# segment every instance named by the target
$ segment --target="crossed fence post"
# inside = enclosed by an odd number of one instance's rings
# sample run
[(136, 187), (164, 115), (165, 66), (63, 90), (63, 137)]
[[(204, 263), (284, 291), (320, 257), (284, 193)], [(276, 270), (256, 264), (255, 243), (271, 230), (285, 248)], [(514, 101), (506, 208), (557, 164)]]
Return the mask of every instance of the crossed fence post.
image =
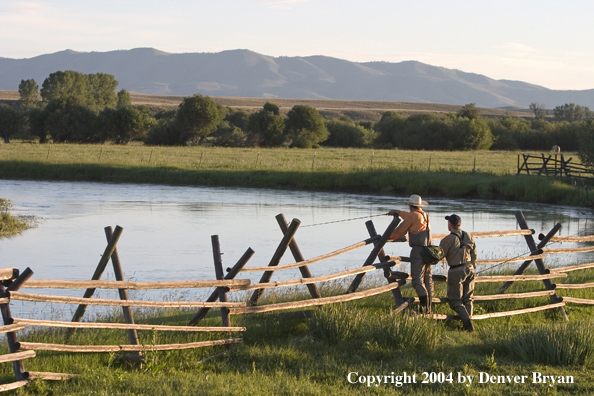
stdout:
[[(561, 224), (557, 223), (538, 245), (536, 243), (532, 235), (525, 235), (524, 237), (532, 255), (538, 255), (542, 249), (559, 230), (561, 228)], [(545, 268), (544, 263), (541, 258), (531, 260), (526, 260), (516, 271), (513, 275), (521, 275), (533, 260), (534, 261), (540, 274), (543, 275), (551, 272)], [(521, 229), (529, 229), (525, 218), (522, 211), (516, 211), (515, 214), (516, 218)], [(547, 290), (554, 290), (556, 286), (548, 279), (544, 279), (543, 282)], [(500, 294), (504, 293), (509, 288), (513, 282), (509, 281), (502, 286), (498, 292)], [(551, 302), (556, 303), (561, 302), (561, 299), (555, 294), (550, 295)], [(563, 307), (559, 307), (563, 317), (568, 320), (567, 315)]]
[[(0, 298), (10, 298), (10, 291), (18, 291), (22, 284), (33, 275), (33, 271), (29, 268), (27, 268), (7, 288), (0, 284)], [(25, 371), (21, 360), (12, 361), (16, 380), (18, 381), (22, 381), (27, 379), (29, 375)], [(17, 353), (20, 349), (15, 332), (11, 331), (6, 333), (6, 337), (10, 353)], [(4, 325), (10, 325), (14, 323), (10, 310), (9, 303), (0, 304), (0, 309)]]
[[(363, 265), (364, 266), (372, 265), (374, 261), (381, 253), (382, 258), (384, 256), (383, 251), (383, 247), (388, 240), (390, 236), (401, 220), (396, 216), (394, 216), (393, 220), (388, 226), (385, 231), (382, 235), (379, 241), (374, 242), (374, 247), (372, 251), (366, 260)], [(355, 292), (365, 276), (365, 272), (357, 275), (345, 293), (347, 294)]]

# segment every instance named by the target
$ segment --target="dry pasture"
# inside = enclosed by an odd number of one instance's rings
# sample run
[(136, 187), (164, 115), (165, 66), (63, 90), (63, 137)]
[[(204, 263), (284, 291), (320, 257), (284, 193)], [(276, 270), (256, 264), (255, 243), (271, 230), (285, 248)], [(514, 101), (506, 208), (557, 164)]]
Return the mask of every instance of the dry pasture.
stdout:
[[(274, 103), (279, 106), (281, 112), (286, 113), (295, 105), (308, 105), (317, 109), (324, 117), (337, 118), (346, 115), (356, 120), (378, 121), (383, 113), (387, 111), (393, 111), (406, 116), (421, 112), (442, 115), (448, 113), (455, 113), (462, 107), (457, 105), (429, 103), (349, 100), (315, 99), (260, 98), (218, 97), (212, 97), (219, 105), (243, 110), (249, 113), (259, 110), (268, 101)], [(171, 108), (176, 108), (185, 96), (179, 96), (153, 95), (130, 92), (132, 103), (136, 105), (145, 104), (152, 107)], [(509, 109), (486, 109), (480, 108), (481, 116), (490, 117), (503, 117)], [(0, 102), (19, 100), (18, 91), (0, 91)], [(520, 117), (532, 118), (533, 114), (527, 110), (513, 109), (514, 114)]]

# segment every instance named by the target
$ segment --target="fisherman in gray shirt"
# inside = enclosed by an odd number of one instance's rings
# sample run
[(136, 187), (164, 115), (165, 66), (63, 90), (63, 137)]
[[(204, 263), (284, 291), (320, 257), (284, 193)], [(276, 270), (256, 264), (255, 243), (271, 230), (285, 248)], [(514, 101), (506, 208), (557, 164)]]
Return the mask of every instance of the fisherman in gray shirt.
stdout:
[(449, 266), (447, 285), (447, 294), (449, 305), (461, 318), (463, 325), (463, 329), (470, 332), (474, 330), (472, 322), (474, 282), (476, 262), (476, 246), (471, 235), (461, 230), (461, 219), (457, 214), (453, 214), (444, 218), (448, 221), (448, 229), (451, 233), (441, 240), (440, 247), (443, 249), (445, 257)]

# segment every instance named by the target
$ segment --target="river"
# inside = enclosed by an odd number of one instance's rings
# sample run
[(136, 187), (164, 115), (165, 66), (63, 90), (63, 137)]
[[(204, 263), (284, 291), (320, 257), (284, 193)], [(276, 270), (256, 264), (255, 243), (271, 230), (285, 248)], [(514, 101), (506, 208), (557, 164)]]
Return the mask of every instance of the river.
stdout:
[[(368, 238), (365, 221), (372, 219), (378, 232), (382, 233), (392, 218), (387, 216), (377, 216), (392, 209), (404, 209), (404, 196), (385, 196), (276, 190), (72, 182), (48, 182), (0, 180), (0, 196), (12, 202), (14, 215), (32, 215), (38, 219), (38, 225), (16, 237), (0, 240), (0, 255), (3, 267), (32, 268), (36, 279), (90, 280), (106, 246), (104, 227), (120, 225), (124, 230), (117, 247), (126, 280), (143, 281), (187, 280), (209, 280), (215, 278), (212, 253), (211, 235), (219, 235), (224, 267), (231, 267), (250, 246), (256, 252), (247, 266), (266, 266), (283, 236), (274, 217), (282, 212), (290, 222), (295, 217), (302, 222), (295, 238), (306, 260), (350, 245)], [(455, 213), (463, 218), (462, 228), (470, 232), (518, 229), (514, 212), (522, 209), (530, 227), (545, 234), (559, 221), (563, 226), (559, 235), (582, 235), (594, 233), (594, 215), (589, 209), (514, 202), (474, 200), (455, 200), (436, 197), (422, 197), (430, 203), (428, 209), (433, 233), (448, 232), (444, 215)], [(477, 238), (478, 255), (482, 260), (519, 256), (528, 251), (523, 237)], [(360, 266), (372, 248), (367, 247), (309, 267), (314, 276)], [(30, 317), (48, 316), (57, 317), (67, 316), (72, 309), (52, 305), (15, 303), (18, 314)], [(207, 291), (131, 292), (131, 298), (202, 298)], [(568, 265), (587, 261), (588, 254), (551, 256), (545, 261), (548, 266)], [(385, 246), (387, 254), (408, 256), (409, 249), (405, 243), (391, 243)], [(22, 289), (38, 293), (82, 296), (82, 290)], [(272, 281), (299, 277), (298, 269), (275, 272)], [(257, 282), (262, 273), (244, 273), (239, 276)], [(116, 292), (101, 290), (96, 295), (107, 298), (117, 298)], [(113, 272), (109, 265), (102, 279), (114, 280)], [(295, 262), (288, 250), (281, 263)], [(407, 264), (402, 264), (396, 269), (408, 271)], [(565, 243), (563, 247), (579, 246)]]

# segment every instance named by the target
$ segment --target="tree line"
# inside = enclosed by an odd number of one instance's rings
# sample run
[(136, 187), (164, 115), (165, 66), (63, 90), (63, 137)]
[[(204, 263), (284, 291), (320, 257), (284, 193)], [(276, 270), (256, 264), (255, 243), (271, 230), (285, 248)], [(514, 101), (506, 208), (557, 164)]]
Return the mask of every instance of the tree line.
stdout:
[(441, 116), (425, 113), (404, 116), (392, 111), (386, 111), (378, 122), (356, 122), (347, 117), (329, 119), (322, 117), (315, 108), (298, 104), (284, 115), (276, 104), (268, 102), (260, 110), (250, 113), (220, 106), (209, 97), (197, 94), (183, 99), (177, 108), (169, 110), (152, 110), (147, 105), (132, 106), (129, 93), (125, 90), (116, 91), (118, 83), (112, 75), (101, 73), (87, 75), (73, 71), (59, 71), (48, 75), (40, 90), (35, 80), (23, 80), (19, 86), (20, 99), (18, 108), (0, 104), (0, 132), (7, 143), (11, 137), (36, 138), (41, 142), (102, 143), (108, 141), (118, 144), (140, 141), (150, 145), (171, 145), (204, 144), (232, 147), (289, 147), (306, 148), (323, 146), (336, 147), (365, 147), (427, 150), (550, 150), (553, 145), (558, 145), (565, 151), (576, 151), (582, 147), (588, 147), (588, 139), (594, 141), (593, 113), (587, 108), (571, 103), (554, 108), (554, 117), (548, 117), (543, 105), (532, 103), (529, 108), (535, 113), (534, 119), (528, 120), (514, 116), (510, 111), (505, 117), (495, 119), (482, 117), (474, 104), (465, 105), (458, 112)]

